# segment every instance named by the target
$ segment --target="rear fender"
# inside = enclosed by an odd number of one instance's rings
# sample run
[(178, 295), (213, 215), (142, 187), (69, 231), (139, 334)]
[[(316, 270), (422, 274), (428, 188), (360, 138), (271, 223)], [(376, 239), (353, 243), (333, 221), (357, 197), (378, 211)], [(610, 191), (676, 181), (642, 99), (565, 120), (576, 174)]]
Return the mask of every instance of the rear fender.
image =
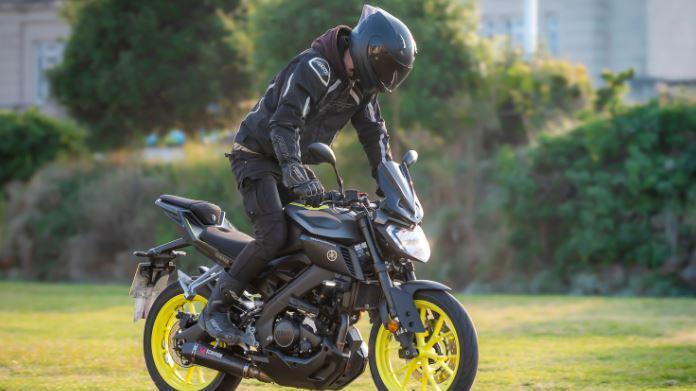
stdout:
[(173, 263), (163, 267), (154, 266), (152, 262), (143, 262), (138, 264), (129, 293), (130, 297), (134, 299), (134, 312), (133, 321), (146, 318), (152, 305), (157, 297), (169, 284), (173, 283), (176, 279), (175, 267)]

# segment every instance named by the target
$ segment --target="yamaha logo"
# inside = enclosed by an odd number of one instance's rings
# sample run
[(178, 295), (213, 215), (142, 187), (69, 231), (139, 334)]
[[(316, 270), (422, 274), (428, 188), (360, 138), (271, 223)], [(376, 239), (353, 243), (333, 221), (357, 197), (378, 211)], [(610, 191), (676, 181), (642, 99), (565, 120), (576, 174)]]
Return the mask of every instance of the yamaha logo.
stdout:
[(332, 250), (327, 251), (327, 253), (326, 255), (328, 260), (332, 262), (336, 261), (336, 260), (338, 257), (338, 255), (336, 251), (332, 249)]

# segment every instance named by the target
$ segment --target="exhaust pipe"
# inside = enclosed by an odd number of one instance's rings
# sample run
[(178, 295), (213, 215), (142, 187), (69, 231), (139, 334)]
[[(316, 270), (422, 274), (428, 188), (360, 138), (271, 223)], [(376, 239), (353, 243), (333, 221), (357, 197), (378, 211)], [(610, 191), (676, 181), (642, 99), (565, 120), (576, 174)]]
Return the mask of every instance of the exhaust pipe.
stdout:
[(248, 362), (232, 356), (220, 350), (198, 343), (189, 342), (182, 345), (180, 349), (181, 356), (198, 365), (213, 369), (236, 376), (246, 378), (253, 378), (265, 382), (273, 382), (270, 377), (258, 368), (252, 365)]

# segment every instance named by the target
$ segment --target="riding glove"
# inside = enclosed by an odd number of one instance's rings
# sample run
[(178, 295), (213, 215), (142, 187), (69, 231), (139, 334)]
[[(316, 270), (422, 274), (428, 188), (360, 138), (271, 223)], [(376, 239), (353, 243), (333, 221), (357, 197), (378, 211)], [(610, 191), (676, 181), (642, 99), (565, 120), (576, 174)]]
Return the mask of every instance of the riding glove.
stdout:
[(294, 194), (303, 199), (319, 195), (324, 193), (324, 189), (319, 180), (315, 178), (310, 178), (305, 169), (300, 163), (293, 162), (281, 165), (283, 184), (287, 187), (292, 190)]

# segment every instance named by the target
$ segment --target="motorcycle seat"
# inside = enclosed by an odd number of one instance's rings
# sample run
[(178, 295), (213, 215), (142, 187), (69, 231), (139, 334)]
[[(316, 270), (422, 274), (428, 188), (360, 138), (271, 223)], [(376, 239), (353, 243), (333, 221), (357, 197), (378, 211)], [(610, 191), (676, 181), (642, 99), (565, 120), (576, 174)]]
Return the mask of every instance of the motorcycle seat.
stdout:
[(221, 219), (222, 210), (219, 206), (209, 202), (181, 197), (173, 195), (161, 195), (158, 199), (169, 204), (190, 210), (204, 225), (217, 225), (221, 223), (220, 219)]
[(207, 227), (199, 236), (200, 240), (216, 248), (226, 255), (234, 259), (235, 259), (246, 245), (248, 243), (254, 239), (252, 237), (240, 231), (219, 227)]

